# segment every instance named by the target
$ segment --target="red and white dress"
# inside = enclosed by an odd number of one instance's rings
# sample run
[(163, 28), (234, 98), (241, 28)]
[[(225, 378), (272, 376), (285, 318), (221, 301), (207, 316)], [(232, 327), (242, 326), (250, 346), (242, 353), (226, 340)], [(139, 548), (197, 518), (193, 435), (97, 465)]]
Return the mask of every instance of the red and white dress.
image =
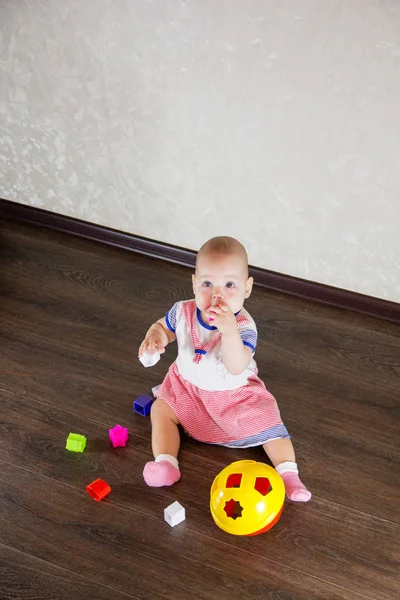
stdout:
[[(281, 419), (279, 410), (275, 399), (257, 375), (257, 366), (253, 357), (247, 368), (239, 375), (231, 375), (223, 365), (221, 355), (221, 335), (216, 327), (205, 324), (194, 300), (176, 302), (166, 316), (168, 328), (176, 334), (178, 347), (178, 355), (157, 391), (157, 396), (167, 402), (188, 434), (199, 441), (233, 447), (249, 447), (261, 445), (274, 439), (290, 437)], [(257, 331), (255, 323), (248, 312), (243, 308), (236, 315), (239, 330), (243, 343), (251, 348), (254, 354), (257, 341)]]

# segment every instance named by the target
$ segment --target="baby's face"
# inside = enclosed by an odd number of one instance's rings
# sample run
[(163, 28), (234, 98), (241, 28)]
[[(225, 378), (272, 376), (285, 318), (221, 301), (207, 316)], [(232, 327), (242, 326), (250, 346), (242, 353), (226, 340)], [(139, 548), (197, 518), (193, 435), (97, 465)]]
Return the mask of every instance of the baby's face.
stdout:
[(197, 306), (202, 313), (203, 320), (206, 318), (205, 312), (213, 305), (217, 305), (221, 303), (226, 304), (232, 312), (236, 313), (242, 308), (245, 298), (249, 297), (251, 292), (253, 280), (248, 277), (247, 264), (242, 258), (235, 255), (217, 254), (206, 254), (198, 258), (196, 272), (193, 276), (193, 289)]

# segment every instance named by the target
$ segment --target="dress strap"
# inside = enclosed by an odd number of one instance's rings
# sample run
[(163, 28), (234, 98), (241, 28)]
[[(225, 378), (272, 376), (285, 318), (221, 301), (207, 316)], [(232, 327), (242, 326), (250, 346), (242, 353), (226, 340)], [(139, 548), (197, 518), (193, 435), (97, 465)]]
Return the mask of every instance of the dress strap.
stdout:
[(183, 304), (183, 312), (186, 324), (190, 330), (192, 342), (194, 347), (194, 354), (193, 362), (198, 364), (206, 353), (213, 348), (221, 341), (221, 334), (220, 332), (207, 343), (203, 347), (201, 344), (198, 337), (195, 326), (197, 321), (197, 309), (195, 301), (194, 301), (189, 301)]

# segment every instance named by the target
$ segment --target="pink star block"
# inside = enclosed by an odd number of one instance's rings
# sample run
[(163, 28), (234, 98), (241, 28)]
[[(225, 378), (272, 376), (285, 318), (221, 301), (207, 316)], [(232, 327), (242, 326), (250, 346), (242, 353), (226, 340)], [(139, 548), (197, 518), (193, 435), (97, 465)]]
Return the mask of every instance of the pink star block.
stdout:
[(124, 446), (125, 448), (128, 438), (128, 429), (120, 426), (118, 423), (116, 426), (109, 430), (109, 438), (114, 448), (120, 446)]

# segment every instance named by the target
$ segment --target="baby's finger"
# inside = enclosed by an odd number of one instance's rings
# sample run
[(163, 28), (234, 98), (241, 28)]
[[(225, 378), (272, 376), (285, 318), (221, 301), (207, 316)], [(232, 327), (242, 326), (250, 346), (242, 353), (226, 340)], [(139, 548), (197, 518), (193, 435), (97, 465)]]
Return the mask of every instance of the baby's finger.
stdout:
[(217, 307), (212, 307), (212, 309), (216, 308), (216, 312), (219, 314), (222, 314), (231, 312), (228, 306), (222, 302), (220, 302)]
[(154, 342), (150, 342), (148, 346), (147, 351), (149, 354), (153, 354), (159, 350)]
[(139, 348), (138, 355), (139, 359), (141, 357), (146, 350), (147, 346), (147, 341), (144, 340), (141, 344)]
[(225, 312), (229, 312), (229, 307), (225, 304), (223, 303), (219, 303), (218, 308), (219, 306), (220, 311)]
[(214, 304), (210, 305), (206, 312), (218, 312), (219, 308), (219, 304)]

